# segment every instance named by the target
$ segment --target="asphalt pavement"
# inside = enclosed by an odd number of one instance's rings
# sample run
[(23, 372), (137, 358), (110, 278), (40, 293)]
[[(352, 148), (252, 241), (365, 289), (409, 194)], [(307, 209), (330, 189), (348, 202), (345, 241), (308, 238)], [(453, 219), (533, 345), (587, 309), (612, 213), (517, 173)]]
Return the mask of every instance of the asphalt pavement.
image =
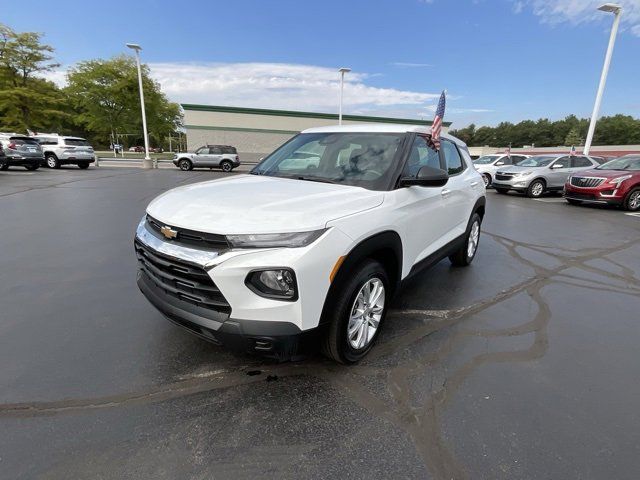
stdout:
[(294, 363), (282, 363), (231, 353), (201, 340), (166, 321), (140, 294), (135, 283), (134, 230), (149, 201), (169, 188), (225, 175), (214, 171), (147, 170), (104, 166), (100, 168), (0, 172), (0, 479), (134, 478), (139, 479), (349, 478), (358, 479), (637, 479), (640, 464), (640, 218), (611, 208), (569, 206), (557, 195), (536, 201), (518, 195), (498, 196), (490, 190), (478, 255), (471, 268), (454, 269), (445, 261), (406, 282), (389, 315), (379, 342), (362, 364), (344, 368), (318, 356)]

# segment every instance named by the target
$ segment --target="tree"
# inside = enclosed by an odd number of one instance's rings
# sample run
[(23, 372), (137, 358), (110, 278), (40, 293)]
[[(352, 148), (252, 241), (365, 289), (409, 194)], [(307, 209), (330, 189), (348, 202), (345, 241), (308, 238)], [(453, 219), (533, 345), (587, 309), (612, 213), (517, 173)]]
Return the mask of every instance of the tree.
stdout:
[(52, 61), (53, 48), (41, 42), (41, 34), (34, 32), (17, 33), (7, 26), (0, 24), (0, 128), (6, 130), (24, 131), (28, 129), (43, 130), (69, 119), (70, 115), (65, 110), (65, 97), (52, 82), (45, 80), (39, 76), (56, 68), (58, 64)]
[(564, 143), (564, 145), (569, 146), (583, 145), (582, 139), (580, 136), (578, 129), (574, 126), (569, 132), (565, 138)]
[[(108, 60), (99, 59), (80, 62), (67, 73), (68, 85), (65, 90), (80, 111), (79, 120), (88, 130), (97, 134), (105, 140), (118, 133), (122, 134), (141, 133), (142, 125), (136, 64), (134, 59), (128, 56), (121, 55)], [(142, 69), (146, 113), (150, 135), (162, 142), (163, 138), (181, 125), (182, 120), (179, 105), (169, 102), (160, 89), (160, 85), (149, 77), (149, 68), (143, 64)]]

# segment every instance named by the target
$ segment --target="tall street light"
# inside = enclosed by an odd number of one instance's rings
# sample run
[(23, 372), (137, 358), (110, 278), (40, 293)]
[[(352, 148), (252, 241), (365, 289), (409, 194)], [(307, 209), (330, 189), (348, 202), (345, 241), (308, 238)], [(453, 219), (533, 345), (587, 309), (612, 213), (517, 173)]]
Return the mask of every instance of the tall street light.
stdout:
[(340, 92), (339, 109), (339, 125), (342, 125), (342, 120), (343, 98), (344, 76), (344, 75), (352, 70), (349, 68), (344, 67), (339, 69), (339, 71), (341, 74)]
[(137, 44), (127, 43), (126, 46), (135, 51), (138, 76), (140, 98), (142, 118), (145, 149), (145, 157), (143, 161), (143, 168), (157, 168), (157, 160), (152, 161), (149, 155), (149, 147), (146, 117), (144, 99), (142, 76), (139, 51), (140, 53), (141, 47)]
[(585, 155), (589, 154), (597, 120), (599, 113), (602, 97), (605, 86), (619, 24), (622, 8), (620, 5), (607, 3), (600, 6), (598, 10), (615, 14), (604, 64), (596, 97), (593, 112), (591, 118), (585, 146), (583, 151)]

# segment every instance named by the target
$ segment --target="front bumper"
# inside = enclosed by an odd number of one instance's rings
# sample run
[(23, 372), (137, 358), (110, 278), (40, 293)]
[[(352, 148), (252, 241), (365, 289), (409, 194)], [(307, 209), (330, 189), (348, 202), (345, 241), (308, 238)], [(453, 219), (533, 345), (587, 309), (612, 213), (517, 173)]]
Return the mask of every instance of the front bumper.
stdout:
[[(142, 220), (138, 227), (135, 240), (136, 250), (149, 249), (151, 257), (157, 255), (160, 259), (195, 268), (198, 278), (204, 278), (206, 285), (192, 282), (193, 290), (188, 290), (189, 278), (177, 285), (155, 280), (141, 260), (137, 281), (140, 290), (151, 303), (170, 320), (205, 339), (234, 349), (288, 358), (316, 344), (322, 310), (330, 284), (329, 277), (336, 260), (348, 251), (351, 240), (336, 228), (330, 229), (311, 245), (299, 248), (244, 249), (213, 251), (189, 247), (163, 239)], [(275, 300), (258, 295), (244, 283), (250, 272), (256, 269), (285, 267), (294, 270), (297, 279), (298, 299), (294, 301)], [(201, 300), (202, 292), (219, 292), (218, 297)]]
[(615, 188), (613, 185), (605, 184), (603, 186), (594, 188), (580, 188), (567, 183), (564, 187), (564, 196), (566, 199), (578, 201), (586, 203), (616, 205), (621, 205), (624, 200), (624, 196), (620, 190)]
[(513, 177), (509, 179), (498, 179), (494, 177), (491, 184), (495, 188), (501, 188), (520, 191), (525, 191), (528, 187), (531, 180), (530, 175), (525, 177)]

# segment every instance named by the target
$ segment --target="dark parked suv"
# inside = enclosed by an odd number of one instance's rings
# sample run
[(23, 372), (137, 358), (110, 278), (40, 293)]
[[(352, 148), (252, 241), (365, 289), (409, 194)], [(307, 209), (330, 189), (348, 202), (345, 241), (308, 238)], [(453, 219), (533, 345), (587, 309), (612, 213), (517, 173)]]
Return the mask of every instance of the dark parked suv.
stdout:
[(29, 170), (37, 170), (44, 159), (43, 152), (38, 142), (31, 137), (13, 134), (0, 134), (0, 165), (0, 169), (5, 170), (13, 166), (21, 166)]

